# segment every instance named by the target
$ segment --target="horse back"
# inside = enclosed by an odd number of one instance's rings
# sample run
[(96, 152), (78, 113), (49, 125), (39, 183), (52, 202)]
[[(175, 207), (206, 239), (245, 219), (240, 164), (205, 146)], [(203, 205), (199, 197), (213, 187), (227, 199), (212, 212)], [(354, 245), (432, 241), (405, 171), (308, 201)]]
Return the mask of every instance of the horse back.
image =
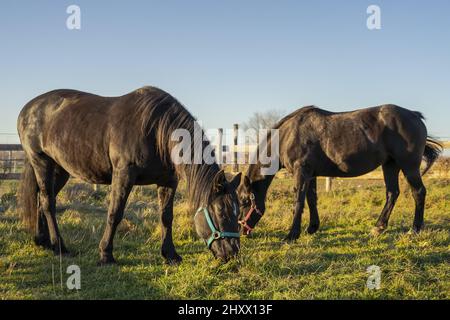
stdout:
[(29, 102), (20, 113), (18, 121), (18, 130), (25, 152), (30, 155), (45, 154), (66, 170), (71, 175), (92, 183), (111, 183), (113, 167), (128, 163), (139, 166), (139, 162), (149, 162), (149, 158), (154, 158), (155, 149), (153, 144), (148, 142), (149, 136), (143, 136), (141, 122), (136, 112), (138, 99), (143, 95), (145, 90), (141, 89), (120, 97), (103, 97), (88, 93), (63, 89), (49, 92), (38, 97)]
[(333, 112), (313, 107), (308, 107), (297, 110), (292, 117), (286, 117), (286, 121), (279, 126), (280, 132), (280, 157), (285, 168), (292, 169), (296, 162), (307, 163), (314, 170), (316, 175), (331, 176), (357, 176), (371, 171), (392, 158), (396, 159), (413, 154), (421, 154), (419, 149), (424, 148), (426, 140), (426, 130), (419, 113), (393, 105), (379, 106), (347, 112)]

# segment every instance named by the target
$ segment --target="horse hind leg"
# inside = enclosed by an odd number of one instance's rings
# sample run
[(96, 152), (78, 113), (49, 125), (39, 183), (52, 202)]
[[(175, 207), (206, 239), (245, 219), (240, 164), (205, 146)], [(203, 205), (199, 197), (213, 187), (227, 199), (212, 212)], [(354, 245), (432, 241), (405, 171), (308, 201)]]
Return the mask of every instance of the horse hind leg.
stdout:
[(406, 178), (409, 185), (410, 185), (413, 197), (415, 201), (415, 213), (413, 225), (413, 231), (417, 233), (422, 229), (424, 222), (424, 212), (426, 193), (426, 189), (423, 183), (419, 167), (411, 170), (402, 170)]
[[(43, 244), (52, 249), (56, 255), (69, 253), (68, 252), (59, 231), (56, 216), (55, 182), (54, 176), (55, 172), (55, 164), (53, 160), (44, 155), (34, 155), (30, 162), (34, 170), (39, 191), (38, 202), (38, 228), (37, 237), (39, 238), (34, 240), (39, 244)], [(48, 235), (50, 242), (49, 244), (46, 238)]]
[(308, 187), (306, 198), (307, 196), (307, 201), (310, 213), (310, 220), (309, 225), (307, 229), (308, 234), (314, 234), (318, 230), (320, 225), (320, 221), (318, 212), (317, 207), (317, 179), (315, 176), (310, 182), (309, 189)]
[(397, 199), (400, 193), (398, 178), (400, 169), (394, 161), (390, 161), (382, 166), (385, 184), (386, 186), (386, 200), (385, 205), (377, 221), (375, 226), (372, 230), (372, 235), (377, 236), (384, 232), (388, 225), (389, 219), (395, 205)]
[[(47, 222), (44, 214), (40, 209), (37, 224), (37, 229), (34, 241), (35, 241), (36, 245), (41, 246), (48, 249), (51, 249), (51, 243), (49, 230)], [(56, 166), (54, 172), (54, 193), (55, 199), (60, 191), (66, 184), (69, 178), (69, 174), (60, 166)]]

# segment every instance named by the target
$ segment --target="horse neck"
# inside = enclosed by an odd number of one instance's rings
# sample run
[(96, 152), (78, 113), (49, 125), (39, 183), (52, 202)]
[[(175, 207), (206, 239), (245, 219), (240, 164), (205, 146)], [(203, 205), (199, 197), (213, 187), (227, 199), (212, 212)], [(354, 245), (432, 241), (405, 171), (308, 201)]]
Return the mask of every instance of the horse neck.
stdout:
[(251, 181), (251, 185), (253, 192), (255, 196), (255, 201), (257, 206), (260, 211), (265, 212), (265, 203), (267, 192), (274, 178), (274, 175), (261, 175), (261, 164), (257, 163), (258, 164), (252, 164), (249, 168), (247, 174)]

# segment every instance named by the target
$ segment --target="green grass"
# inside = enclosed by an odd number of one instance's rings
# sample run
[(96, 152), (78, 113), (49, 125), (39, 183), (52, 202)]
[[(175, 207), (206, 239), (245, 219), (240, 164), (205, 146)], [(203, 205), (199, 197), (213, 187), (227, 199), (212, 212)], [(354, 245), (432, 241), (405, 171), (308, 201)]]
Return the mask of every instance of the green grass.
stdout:
[[(0, 299), (274, 299), (450, 299), (450, 180), (427, 180), (428, 194), (425, 217), (426, 227), (419, 235), (407, 234), (413, 219), (413, 200), (408, 188), (402, 182), (402, 194), (392, 215), (387, 233), (373, 239), (369, 234), (384, 203), (384, 188), (381, 181), (352, 180), (337, 180), (334, 184), (335, 191), (328, 194), (319, 189), (319, 211), (322, 223), (319, 232), (313, 236), (305, 234), (309, 218), (307, 209), (303, 221), (303, 234), (296, 243), (289, 244), (282, 241), (290, 225), (293, 205), (292, 179), (275, 179), (269, 195), (267, 213), (251, 238), (242, 238), (240, 258), (223, 265), (214, 260), (211, 254), (197, 237), (193, 228), (192, 215), (188, 210), (181, 194), (177, 195), (174, 225), (174, 239), (178, 252), (185, 260), (178, 266), (166, 266), (160, 255), (160, 231), (155, 187), (136, 187), (129, 200), (125, 220), (121, 225), (115, 239), (115, 256), (120, 264), (107, 267), (97, 267), (98, 252), (97, 248), (105, 222), (107, 195), (106, 186), (95, 193), (89, 186), (70, 183), (58, 198), (58, 217), (63, 236), (74, 257), (60, 259), (49, 252), (37, 248), (16, 217), (14, 190), (14, 184), (0, 186)], [(81, 267), (82, 287), (79, 291), (68, 290), (65, 286), (67, 265), (76, 264)], [(366, 270), (370, 265), (378, 265), (382, 270), (381, 290), (370, 290), (366, 288), (367, 275)], [(62, 270), (63, 287), (61, 288), (60, 270)]]

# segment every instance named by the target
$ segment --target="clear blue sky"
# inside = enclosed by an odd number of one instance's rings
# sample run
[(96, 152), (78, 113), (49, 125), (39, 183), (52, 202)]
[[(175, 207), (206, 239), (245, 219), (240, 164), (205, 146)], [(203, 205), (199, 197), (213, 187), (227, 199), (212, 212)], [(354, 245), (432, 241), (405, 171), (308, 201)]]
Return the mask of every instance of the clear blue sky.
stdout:
[[(35, 1), (7, 0), (0, 3), (0, 133), (15, 132), (17, 115), (24, 104), (37, 95), (56, 88), (72, 88), (104, 95), (121, 95), (144, 85), (155, 85), (173, 94), (207, 127), (231, 127), (232, 123), (245, 121), (253, 112), (274, 109), (291, 111), (303, 105), (313, 104), (335, 111), (348, 110), (385, 103), (393, 103), (425, 113), (430, 134), (450, 137), (450, 0), (420, 1), (323, 1), (230, 1), (197, 0), (179, 1)], [(366, 28), (367, 6), (374, 3), (381, 7), (382, 30), (370, 31)], [(81, 31), (71, 31), (66, 28), (67, 8), (71, 3), (81, 6)]]

